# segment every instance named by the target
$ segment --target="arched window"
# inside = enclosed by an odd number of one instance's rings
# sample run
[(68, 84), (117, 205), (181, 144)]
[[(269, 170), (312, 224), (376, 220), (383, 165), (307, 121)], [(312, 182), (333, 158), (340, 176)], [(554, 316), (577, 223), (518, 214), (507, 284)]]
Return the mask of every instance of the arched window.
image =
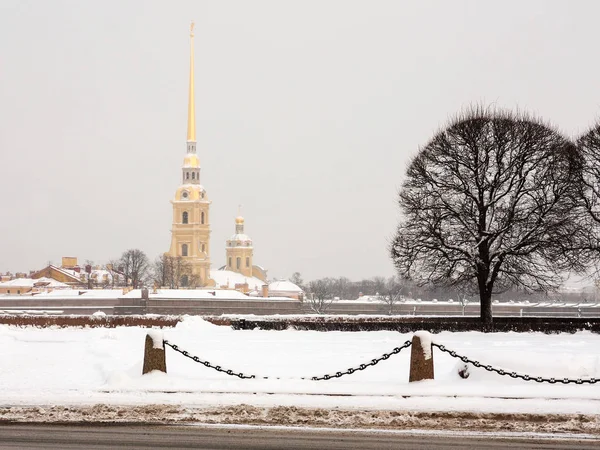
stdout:
[(232, 258), (230, 257), (229, 256), (228, 263), (229, 268), (231, 268), (232, 262)]
[(202, 252), (205, 252), (205, 245), (203, 242), (201, 248)]
[(187, 172), (186, 175), (186, 179), (189, 179), (189, 172)]
[(182, 218), (182, 223), (184, 224), (188, 224), (188, 213), (186, 210), (184, 213), (183, 211)]
[(202, 210), (201, 215), (201, 224), (204, 224), (205, 222), (205, 214)]
[(240, 269), (241, 265), (241, 259), (242, 258), (238, 257), (236, 259), (236, 268), (239, 269)]
[(192, 172), (192, 180), (195, 180), (195, 174), (196, 173)]
[(182, 244), (181, 251), (182, 249), (182, 256), (188, 256), (188, 245), (186, 244)]
[(248, 257), (246, 257), (246, 268), (250, 267), (250, 258)]

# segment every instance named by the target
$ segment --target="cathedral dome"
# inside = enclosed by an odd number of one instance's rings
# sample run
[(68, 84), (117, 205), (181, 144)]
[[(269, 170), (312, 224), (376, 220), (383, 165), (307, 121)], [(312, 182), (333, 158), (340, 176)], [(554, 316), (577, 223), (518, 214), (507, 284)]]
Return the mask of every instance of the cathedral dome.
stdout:
[(198, 156), (196, 154), (190, 153), (185, 156), (184, 161), (184, 168), (199, 168), (200, 164)]

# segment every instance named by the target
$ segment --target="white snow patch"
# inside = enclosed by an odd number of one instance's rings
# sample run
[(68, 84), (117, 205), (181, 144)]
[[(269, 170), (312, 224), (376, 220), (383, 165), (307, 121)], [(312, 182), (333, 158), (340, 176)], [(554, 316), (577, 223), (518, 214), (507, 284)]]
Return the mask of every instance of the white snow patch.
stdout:
[(158, 349), (163, 349), (163, 341), (164, 339), (163, 332), (158, 330), (149, 330), (147, 333), (153, 341), (153, 348)]
[(423, 351), (424, 357), (427, 361), (432, 358), (432, 336), (430, 332), (424, 331), (418, 331), (413, 335), (420, 339)]

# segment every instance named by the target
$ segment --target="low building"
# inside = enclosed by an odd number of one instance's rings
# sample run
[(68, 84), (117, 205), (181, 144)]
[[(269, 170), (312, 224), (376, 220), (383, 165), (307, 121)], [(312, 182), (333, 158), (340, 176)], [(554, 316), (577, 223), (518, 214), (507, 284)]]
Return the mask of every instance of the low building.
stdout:
[[(82, 268), (77, 263), (77, 257), (63, 257), (61, 266), (50, 265), (38, 271), (32, 273), (30, 277), (35, 279), (44, 277), (53, 279), (71, 286), (84, 287), (107, 287), (120, 282), (119, 275), (114, 271), (104, 269), (99, 266), (94, 266), (88, 265)], [(113, 275), (115, 278), (115, 283), (113, 283)]]
[(0, 283), (0, 294), (16, 295), (33, 294), (44, 292), (49, 292), (55, 290), (71, 289), (69, 285), (50, 278), (43, 277), (35, 279), (29, 278), (18, 278), (8, 281)]
[(268, 293), (269, 297), (285, 297), (302, 300), (304, 297), (304, 291), (298, 286), (285, 278), (280, 280), (276, 280), (270, 283), (268, 289)]
[(209, 272), (211, 277), (215, 282), (215, 287), (219, 289), (233, 289), (238, 290), (246, 294), (251, 294), (257, 292), (262, 292), (262, 286), (266, 284), (263, 280), (252, 276), (248, 276), (232, 271), (223, 269)]

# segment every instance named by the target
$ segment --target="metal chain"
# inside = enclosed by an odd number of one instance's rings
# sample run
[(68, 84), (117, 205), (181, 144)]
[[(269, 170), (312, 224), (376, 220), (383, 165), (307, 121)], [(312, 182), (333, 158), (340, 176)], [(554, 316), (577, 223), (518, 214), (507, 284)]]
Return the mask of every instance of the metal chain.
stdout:
[(432, 346), (439, 348), (443, 352), (450, 354), (450, 356), (460, 359), (462, 362), (469, 363), (476, 367), (481, 367), (490, 372), (495, 372), (500, 375), (505, 376), (509, 376), (512, 378), (519, 378), (528, 381), (535, 381), (539, 383), (547, 382), (548, 383), (554, 384), (559, 382), (565, 384), (573, 383), (576, 384), (586, 384), (584, 383), (594, 384), (599, 381), (595, 378), (579, 378), (575, 379), (565, 378), (555, 378), (533, 377), (528, 375), (515, 372), (506, 371), (502, 369), (497, 369), (490, 365), (484, 365), (477, 361), (461, 355), (454, 351), (448, 349), (443, 345), (432, 343)]
[[(391, 356), (399, 353), (404, 349), (410, 346), (412, 342), (407, 340), (402, 346), (394, 348), (391, 352), (383, 354), (381, 357), (372, 359), (369, 363), (361, 364), (355, 368), (350, 368), (343, 372), (339, 371), (332, 375), (326, 374), (319, 377), (315, 376), (311, 377), (301, 377), (298, 379), (315, 381), (328, 380), (340, 377), (364, 370), (368, 367), (373, 366), (383, 360), (387, 360)], [(191, 355), (186, 351), (181, 349), (176, 345), (164, 340), (164, 344), (170, 347), (174, 350), (195, 361), (207, 367), (212, 368), (220, 372), (243, 379), (254, 379), (258, 378), (265, 379), (282, 379), (279, 377), (258, 377), (254, 375), (246, 375), (241, 372), (238, 373), (231, 370), (224, 369), (220, 366), (211, 364), (210, 362), (202, 360), (196, 356)]]
[(191, 359), (198, 363), (202, 364), (205, 366), (227, 374), (228, 375), (235, 376), (242, 379), (253, 379), (257, 377), (254, 375), (246, 375), (241, 372), (237, 373), (229, 369), (224, 369), (218, 365), (212, 365), (210, 362), (201, 360), (196, 356), (191, 355), (186, 351), (181, 349), (176, 345), (164, 340), (163, 343), (170, 347), (174, 350)]
[(362, 364), (355, 368), (350, 368), (343, 372), (337, 372), (331, 375), (327, 374), (320, 377), (315, 377), (309, 378), (315, 381), (324, 380), (328, 380), (334, 378), (339, 378), (344, 375), (351, 374), (355, 372), (365, 370), (367, 367), (376, 365), (379, 361), (386, 360), (391, 356), (399, 353), (404, 349), (411, 346), (412, 342), (408, 339), (402, 346), (394, 348), (390, 353), (384, 353), (381, 357), (373, 359), (368, 363)]

